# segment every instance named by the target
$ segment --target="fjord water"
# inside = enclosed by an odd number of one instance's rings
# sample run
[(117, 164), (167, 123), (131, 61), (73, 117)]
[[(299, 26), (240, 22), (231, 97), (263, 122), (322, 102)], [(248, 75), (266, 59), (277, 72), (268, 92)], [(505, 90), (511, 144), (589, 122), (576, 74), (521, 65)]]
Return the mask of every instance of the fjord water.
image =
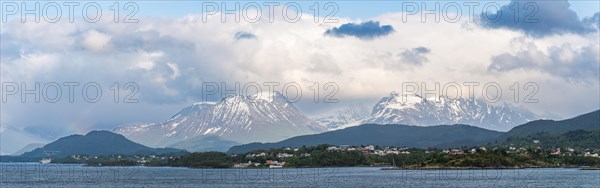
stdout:
[(22, 163), (0, 163), (0, 187), (345, 187), (489, 187), (600, 187), (600, 171), (558, 168), (548, 169), (463, 170), (382, 170), (372, 167), (332, 168), (267, 169), (196, 169), (172, 167), (89, 167), (78, 165)]

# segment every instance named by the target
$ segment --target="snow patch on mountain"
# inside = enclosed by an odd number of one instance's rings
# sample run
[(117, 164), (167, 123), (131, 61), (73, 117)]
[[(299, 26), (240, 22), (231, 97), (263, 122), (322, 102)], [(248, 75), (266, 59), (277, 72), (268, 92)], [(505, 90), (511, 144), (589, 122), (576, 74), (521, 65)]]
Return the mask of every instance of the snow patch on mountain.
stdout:
[(336, 130), (359, 125), (364, 120), (370, 116), (371, 107), (367, 105), (361, 104), (354, 104), (356, 105), (351, 105), (344, 108), (340, 108), (332, 110), (328, 112), (319, 114), (314, 116), (315, 121), (324, 126), (329, 130)]
[(371, 116), (360, 123), (393, 124), (401, 124), (423, 126), (450, 124), (466, 124), (488, 129), (502, 131), (508, 131), (513, 127), (533, 120), (540, 119), (537, 115), (525, 109), (508, 104), (502, 104), (492, 105), (481, 99), (467, 99), (461, 98), (455, 99), (444, 97), (436, 98), (427, 98), (414, 94), (401, 93), (392, 92), (389, 96), (385, 97), (378, 102), (373, 109)]

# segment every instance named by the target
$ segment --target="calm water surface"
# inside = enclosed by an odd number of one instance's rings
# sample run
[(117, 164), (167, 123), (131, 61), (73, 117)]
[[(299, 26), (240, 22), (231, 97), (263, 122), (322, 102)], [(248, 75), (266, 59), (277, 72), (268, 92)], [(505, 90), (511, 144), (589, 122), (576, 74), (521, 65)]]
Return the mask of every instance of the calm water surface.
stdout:
[(529, 169), (507, 170), (380, 170), (380, 168), (310, 168), (294, 169), (197, 169), (166, 167), (87, 167), (79, 165), (51, 164), (45, 165), (33, 163), (0, 163), (0, 187), (345, 187), (488, 187), (600, 187), (600, 171), (595, 171), (572, 169)]

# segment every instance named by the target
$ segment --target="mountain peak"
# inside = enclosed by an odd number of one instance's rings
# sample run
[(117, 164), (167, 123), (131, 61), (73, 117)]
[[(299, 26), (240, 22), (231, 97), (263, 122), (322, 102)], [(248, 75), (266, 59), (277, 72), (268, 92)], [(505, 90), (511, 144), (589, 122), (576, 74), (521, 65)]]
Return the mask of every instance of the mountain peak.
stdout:
[(401, 97), (406, 96), (423, 98), (421, 96), (415, 93), (407, 92), (403, 92), (401, 93), (396, 91), (392, 91), (389, 96), (392, 97)]
[[(224, 97), (221, 101), (222, 102), (228, 103), (230, 104), (242, 102), (266, 102), (271, 103), (277, 101), (283, 101), (287, 102), (287, 98), (282, 94), (281, 93), (276, 91), (272, 92), (267, 91), (263, 91), (250, 95), (246, 96), (242, 95), (228, 95)], [(208, 105), (213, 105), (216, 103), (210, 103), (203, 102), (205, 103), (197, 103), (195, 104)]]
[(381, 100), (380, 101), (377, 105), (385, 108), (398, 109), (402, 109), (414, 107), (415, 105), (420, 103), (424, 101), (424, 98), (419, 95), (411, 93), (403, 93), (401, 94), (397, 92), (392, 92), (389, 97), (386, 97)]
[(283, 100), (287, 101), (287, 98), (281, 94), (282, 93), (276, 91), (272, 92), (266, 91), (261, 91), (263, 92), (259, 92), (248, 97), (251, 99), (256, 100), (260, 100), (268, 102), (272, 102), (275, 100)]
[(104, 130), (94, 130), (89, 132), (84, 136), (89, 136), (104, 135), (119, 135), (110, 131)]

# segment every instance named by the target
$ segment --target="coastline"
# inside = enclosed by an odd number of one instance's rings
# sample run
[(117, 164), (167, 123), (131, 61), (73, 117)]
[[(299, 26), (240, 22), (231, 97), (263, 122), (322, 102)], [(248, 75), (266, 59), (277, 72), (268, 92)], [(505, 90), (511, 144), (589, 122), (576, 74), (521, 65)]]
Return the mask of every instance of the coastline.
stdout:
[(33, 162), (0, 162), (0, 164), (19, 164), (42, 165), (79, 165), (85, 167), (139, 167), (158, 168), (162, 167), (175, 168), (202, 169), (269, 169), (295, 169), (318, 168), (379, 168), (379, 170), (446, 170), (510, 170), (533, 169), (567, 169), (590, 170), (600, 170), (600, 167), (580, 166), (538, 166), (516, 167), (430, 167), (408, 168), (395, 167), (367, 166), (330, 166), (296, 167), (268, 168), (269, 167), (261, 168), (247, 168), (227, 167), (223, 168), (205, 167), (172, 166), (159, 166), (137, 165), (95, 165), (76, 163), (54, 163), (44, 164)]

